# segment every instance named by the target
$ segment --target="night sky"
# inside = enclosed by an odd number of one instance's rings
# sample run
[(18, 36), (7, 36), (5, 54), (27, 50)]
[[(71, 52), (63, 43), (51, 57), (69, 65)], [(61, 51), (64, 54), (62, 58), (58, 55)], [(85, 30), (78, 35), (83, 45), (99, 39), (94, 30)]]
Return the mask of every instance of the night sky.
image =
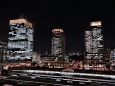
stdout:
[(78, 2), (74, 2), (79, 0), (71, 1), (73, 0), (68, 1), (66, 0), (65, 2), (53, 0), (40, 0), (37, 2), (24, 2), (16, 0), (16, 2), (12, 3), (1, 3), (0, 6), (0, 30), (1, 28), (0, 35), (0, 41), (2, 41), (7, 42), (9, 26), (9, 20), (12, 19), (16, 19), (22, 14), (26, 17), (27, 17), (30, 22), (34, 22), (34, 51), (44, 53), (47, 51), (50, 53), (51, 47), (51, 42), (52, 32), (51, 32), (53, 28), (61, 28), (63, 29), (65, 33), (66, 47), (66, 53), (71, 52), (83, 52), (84, 50), (84, 31), (89, 30), (90, 30), (89, 26), (91, 21), (95, 21), (99, 20), (102, 21), (102, 26), (104, 38), (104, 44), (105, 48), (108, 48), (115, 47), (115, 2), (114, 0), (110, 2), (110, 0), (102, 2), (100, 1), (102, 0), (92, 0), (92, 2), (86, 2), (85, 0), (81, 0)]

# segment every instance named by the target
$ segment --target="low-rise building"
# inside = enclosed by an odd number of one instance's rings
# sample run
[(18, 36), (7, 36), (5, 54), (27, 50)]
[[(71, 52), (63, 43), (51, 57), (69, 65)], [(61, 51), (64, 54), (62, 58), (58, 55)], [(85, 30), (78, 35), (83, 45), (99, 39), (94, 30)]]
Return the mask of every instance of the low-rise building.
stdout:
[(2, 63), (6, 61), (7, 51), (7, 43), (5, 42), (0, 42), (0, 63)]

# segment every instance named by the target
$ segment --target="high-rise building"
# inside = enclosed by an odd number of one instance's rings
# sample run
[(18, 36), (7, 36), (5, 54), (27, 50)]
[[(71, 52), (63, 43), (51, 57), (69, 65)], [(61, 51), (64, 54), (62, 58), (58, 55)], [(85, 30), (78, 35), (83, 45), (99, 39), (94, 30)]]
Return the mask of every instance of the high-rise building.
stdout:
[(3, 42), (0, 42), (0, 63), (5, 62), (6, 61), (7, 53), (7, 43)]
[[(101, 22), (102, 21), (98, 21), (94, 22), (91, 22), (90, 26), (91, 30), (92, 31), (86, 31), (85, 34), (85, 59), (88, 64), (87, 63), (87, 67), (92, 68), (92, 66), (97, 67), (98, 65), (96, 64), (101, 63), (105, 62), (104, 61), (104, 52), (103, 39), (103, 35), (101, 27), (102, 27)], [(95, 66), (93, 65), (95, 62)]]
[(51, 54), (53, 58), (52, 59), (52, 60), (57, 61), (64, 61), (65, 49), (65, 38), (64, 33), (62, 29), (53, 29), (52, 32), (53, 35), (52, 40), (52, 47)]
[(91, 22), (91, 26), (90, 24), (92, 31), (92, 49), (94, 56), (93, 54), (94, 58), (95, 59), (99, 62), (104, 62), (104, 58), (103, 57), (104, 53), (104, 49), (103, 38), (103, 33), (101, 27), (102, 27), (101, 22), (102, 21), (98, 21), (94, 22)]
[(7, 58), (9, 60), (30, 60), (32, 59), (33, 45), (33, 30), (32, 23), (29, 22), (25, 19), (21, 18), (21, 19), (10, 20), (10, 27), (8, 39), (8, 43)]
[(110, 64), (111, 68), (115, 70), (115, 49), (111, 49), (110, 54)]

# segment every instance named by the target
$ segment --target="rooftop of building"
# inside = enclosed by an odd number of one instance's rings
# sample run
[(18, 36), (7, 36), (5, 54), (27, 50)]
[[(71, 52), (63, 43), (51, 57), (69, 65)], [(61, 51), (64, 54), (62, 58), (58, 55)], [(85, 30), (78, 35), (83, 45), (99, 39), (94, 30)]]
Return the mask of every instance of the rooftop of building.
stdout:
[(23, 19), (18, 19), (10, 20), (10, 24), (23, 23), (24, 23), (31, 27), (32, 29), (32, 23), (28, 22), (26, 19), (22, 18)]
[(101, 26), (101, 21), (94, 21), (90, 23), (90, 26)]
[(52, 32), (63, 32), (63, 30), (59, 28), (55, 29), (53, 29)]

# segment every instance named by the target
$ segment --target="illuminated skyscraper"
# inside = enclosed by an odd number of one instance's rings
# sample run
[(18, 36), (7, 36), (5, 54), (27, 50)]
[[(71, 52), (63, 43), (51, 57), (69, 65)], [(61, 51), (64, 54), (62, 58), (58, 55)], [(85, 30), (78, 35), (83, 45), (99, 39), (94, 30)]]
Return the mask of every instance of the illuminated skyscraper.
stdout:
[(52, 40), (52, 47), (51, 54), (53, 58), (53, 60), (58, 61), (64, 61), (65, 47), (65, 38), (64, 33), (62, 29), (53, 29), (52, 32), (53, 35)]
[(101, 26), (101, 21), (97, 21), (95, 22), (91, 22), (90, 26), (91, 30), (92, 31), (86, 31), (85, 34), (85, 56), (86, 62), (88, 62), (90, 67), (92, 67), (92, 64), (97, 63), (95, 64), (99, 63), (103, 63), (104, 62), (104, 58), (103, 54), (104, 56), (104, 51), (103, 46), (104, 48), (103, 43), (103, 36)]
[(30, 60), (32, 59), (33, 45), (33, 32), (32, 23), (31, 23), (24, 19), (17, 19), (13, 20), (10, 20), (10, 29), (8, 39), (8, 43), (7, 58), (9, 60)]

